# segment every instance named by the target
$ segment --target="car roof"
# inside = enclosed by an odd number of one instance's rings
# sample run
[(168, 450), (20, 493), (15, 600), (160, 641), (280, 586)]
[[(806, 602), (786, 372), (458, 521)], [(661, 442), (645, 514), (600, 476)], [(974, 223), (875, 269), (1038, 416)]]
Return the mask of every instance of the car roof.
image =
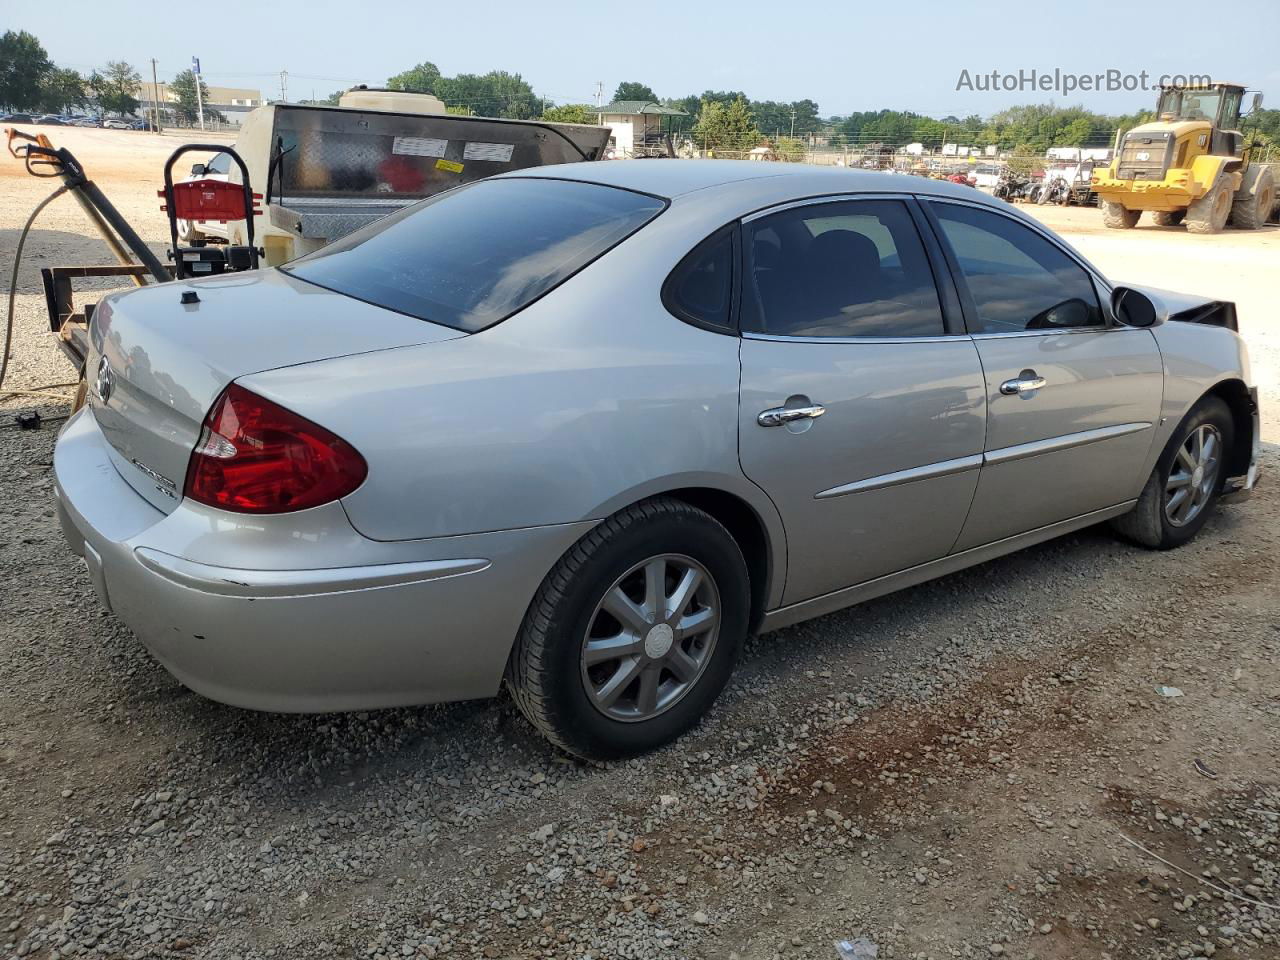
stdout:
[(500, 176), (569, 179), (629, 189), (671, 199), (697, 191), (732, 188), (738, 185), (749, 194), (758, 186), (771, 194), (793, 191), (797, 197), (827, 194), (871, 192), (893, 192), (947, 196), (996, 203), (990, 197), (971, 187), (918, 176), (783, 162), (660, 158), (656, 159), (602, 161), (562, 164), (512, 171)]

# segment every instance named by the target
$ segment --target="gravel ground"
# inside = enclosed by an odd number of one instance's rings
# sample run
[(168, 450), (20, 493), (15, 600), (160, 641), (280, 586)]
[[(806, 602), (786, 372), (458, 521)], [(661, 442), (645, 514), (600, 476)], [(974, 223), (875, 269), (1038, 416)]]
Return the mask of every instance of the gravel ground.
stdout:
[[(834, 957), (833, 940), (866, 936), (891, 958), (991, 957), (1094, 958), (1280, 957), (1280, 599), (1276, 594), (1280, 499), (1265, 485), (1250, 502), (1218, 512), (1197, 542), (1165, 555), (1140, 551), (1094, 529), (751, 642), (737, 676), (706, 723), (676, 745), (632, 762), (589, 766), (568, 761), (541, 742), (505, 701), (307, 718), (249, 713), (201, 699), (172, 680), (115, 619), (99, 612), (78, 563), (62, 545), (50, 499), (53, 429), (0, 433), (0, 956), (288, 958), (301, 957)], [(1277, 396), (1274, 263), (1279, 231), (1205, 239), (1136, 230), (1117, 245), (1075, 210), (1044, 213), (1112, 275), (1238, 295), (1265, 396)], [(101, 259), (72, 204), (60, 200), (28, 249), (12, 386), (65, 383), (68, 371), (41, 328), (37, 265)], [(155, 170), (172, 143), (111, 131), (68, 131), (90, 171), (156, 242)], [(7, 276), (16, 228), (47, 185), (0, 174), (0, 270)], [(1268, 410), (1265, 457), (1272, 478), (1280, 471), (1275, 398)], [(36, 398), (9, 398), (0, 407), (27, 409)]]

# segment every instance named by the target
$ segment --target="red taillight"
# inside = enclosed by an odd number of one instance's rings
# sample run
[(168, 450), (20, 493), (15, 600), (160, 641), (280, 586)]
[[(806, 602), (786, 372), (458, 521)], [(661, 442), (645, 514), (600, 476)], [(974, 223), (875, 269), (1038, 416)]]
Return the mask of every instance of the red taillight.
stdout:
[(215, 507), (243, 513), (278, 513), (302, 510), (335, 500), (354, 491), (368, 475), (366, 461), (350, 444), (316, 424), (233, 383), (219, 397), (208, 414), (188, 468), (184, 496)]

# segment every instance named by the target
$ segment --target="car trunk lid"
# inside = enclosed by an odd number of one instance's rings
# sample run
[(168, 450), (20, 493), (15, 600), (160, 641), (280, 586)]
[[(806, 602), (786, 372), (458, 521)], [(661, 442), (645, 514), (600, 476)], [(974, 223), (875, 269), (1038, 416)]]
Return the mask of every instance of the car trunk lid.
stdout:
[[(181, 500), (187, 466), (210, 407), (229, 383), (245, 375), (313, 361), (450, 339), (465, 333), (384, 309), (295, 279), (274, 269), (185, 283), (155, 285), (104, 301), (91, 324), (92, 348), (87, 362), (88, 404), (110, 446), (111, 459), (122, 476), (149, 502), (167, 513)], [(194, 292), (196, 302), (182, 302)]]

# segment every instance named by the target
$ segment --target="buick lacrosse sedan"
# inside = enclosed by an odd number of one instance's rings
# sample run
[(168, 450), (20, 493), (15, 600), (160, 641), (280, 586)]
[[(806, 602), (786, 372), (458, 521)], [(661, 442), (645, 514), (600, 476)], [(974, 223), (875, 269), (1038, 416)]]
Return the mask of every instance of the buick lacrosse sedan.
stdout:
[(269, 711), (336, 711), (493, 696), (505, 682), (527, 719), (562, 749), (588, 758), (627, 755), (664, 743), (697, 722), (727, 682), (745, 636), (811, 618), (1104, 520), (1144, 547), (1172, 548), (1194, 537), (1222, 498), (1246, 496), (1257, 478), (1258, 404), (1232, 304), (1116, 286), (1039, 223), (970, 189), (922, 179), (779, 164), (660, 160), (559, 166), (485, 180), (427, 200), (283, 268), (156, 286), (108, 298), (93, 316), (88, 405), (67, 422), (56, 449), (57, 494), (67, 539), (84, 560), (99, 597), (183, 684), (218, 701)]

